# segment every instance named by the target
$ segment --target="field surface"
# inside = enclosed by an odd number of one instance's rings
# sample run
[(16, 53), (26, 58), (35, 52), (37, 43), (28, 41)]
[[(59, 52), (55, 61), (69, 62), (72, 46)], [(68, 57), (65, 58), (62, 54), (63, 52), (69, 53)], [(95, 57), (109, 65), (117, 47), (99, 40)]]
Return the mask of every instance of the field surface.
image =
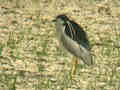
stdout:
[[(0, 0), (0, 90), (120, 90), (120, 1), (118, 0)], [(76, 21), (80, 26), (84, 28), (85, 33), (86, 32), (91, 45), (91, 51), (94, 63), (94, 66), (88, 66), (84, 64), (80, 61), (78, 65), (76, 74), (72, 80), (70, 76), (71, 67), (72, 55), (65, 52), (60, 47), (56, 37), (56, 32), (54, 23), (51, 22), (58, 14), (65, 14), (72, 20)]]

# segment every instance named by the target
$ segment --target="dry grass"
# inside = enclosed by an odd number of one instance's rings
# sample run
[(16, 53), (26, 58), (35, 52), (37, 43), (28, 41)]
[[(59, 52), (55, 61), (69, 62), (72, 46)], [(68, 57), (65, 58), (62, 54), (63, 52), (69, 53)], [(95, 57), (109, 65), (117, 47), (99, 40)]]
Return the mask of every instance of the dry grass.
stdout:
[[(17, 0), (0, 0), (0, 90), (119, 90), (120, 88), (120, 29), (120, 1), (118, 0), (58, 0)], [(60, 50), (58, 44), (55, 34), (55, 26), (51, 21), (56, 15), (64, 13), (81, 25), (87, 33), (90, 41), (91, 42), (92, 52), (95, 64), (93, 66), (89, 67), (83, 64), (79, 64), (75, 78), (72, 81), (70, 75), (71, 66), (70, 62), (71, 56), (68, 55)]]

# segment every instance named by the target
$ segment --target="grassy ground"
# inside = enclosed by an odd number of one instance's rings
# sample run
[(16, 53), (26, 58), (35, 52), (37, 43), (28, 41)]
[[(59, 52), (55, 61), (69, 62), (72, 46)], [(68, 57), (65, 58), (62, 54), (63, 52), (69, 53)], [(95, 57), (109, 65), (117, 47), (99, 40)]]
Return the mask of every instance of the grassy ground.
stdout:
[[(120, 88), (120, 29), (120, 1), (118, 0), (58, 0), (4, 0), (0, 0), (0, 90), (119, 90)], [(57, 15), (63, 13), (68, 16), (73, 20), (74, 20), (82, 26), (87, 33), (91, 44), (92, 49), (91, 52), (93, 56), (94, 61), (94, 65), (89, 67), (85, 65), (80, 63), (78, 66), (77, 73), (72, 81), (70, 76), (71, 64), (71, 58), (73, 57), (64, 52), (59, 48), (59, 45), (55, 35), (55, 25), (51, 21)]]

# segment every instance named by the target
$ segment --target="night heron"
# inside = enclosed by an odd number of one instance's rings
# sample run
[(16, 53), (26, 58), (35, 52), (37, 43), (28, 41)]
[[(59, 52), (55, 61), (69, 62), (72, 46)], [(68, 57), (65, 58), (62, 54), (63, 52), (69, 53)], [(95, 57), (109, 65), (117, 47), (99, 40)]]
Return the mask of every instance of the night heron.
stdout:
[(60, 44), (69, 52), (74, 56), (76, 57), (74, 58), (76, 59), (72, 60), (72, 70), (71, 74), (74, 75), (76, 70), (76, 64), (77, 64), (79, 59), (83, 61), (84, 63), (88, 65), (92, 65), (93, 63), (92, 57), (90, 53), (90, 49), (89, 42), (87, 38), (86, 34), (83, 30), (78, 24), (71, 20), (65, 15), (58, 15), (54, 21), (56, 22), (56, 33)]

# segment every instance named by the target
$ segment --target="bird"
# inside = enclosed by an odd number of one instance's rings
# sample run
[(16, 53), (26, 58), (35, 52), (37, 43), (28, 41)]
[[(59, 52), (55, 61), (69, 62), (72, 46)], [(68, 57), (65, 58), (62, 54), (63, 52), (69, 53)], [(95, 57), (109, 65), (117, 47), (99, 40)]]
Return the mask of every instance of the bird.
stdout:
[(63, 14), (61, 14), (57, 16), (56, 17), (53, 21), (54, 21), (56, 25), (55, 24), (56, 28), (56, 35), (60, 44), (64, 49), (73, 55), (74, 59), (72, 61), (72, 66), (71, 75), (74, 76), (76, 71), (76, 67), (78, 63), (78, 60), (82, 60), (83, 62), (89, 66), (93, 64), (93, 61), (92, 56), (90, 52), (90, 44), (86, 33), (81, 26), (74, 21), (68, 18), (67, 15)]

